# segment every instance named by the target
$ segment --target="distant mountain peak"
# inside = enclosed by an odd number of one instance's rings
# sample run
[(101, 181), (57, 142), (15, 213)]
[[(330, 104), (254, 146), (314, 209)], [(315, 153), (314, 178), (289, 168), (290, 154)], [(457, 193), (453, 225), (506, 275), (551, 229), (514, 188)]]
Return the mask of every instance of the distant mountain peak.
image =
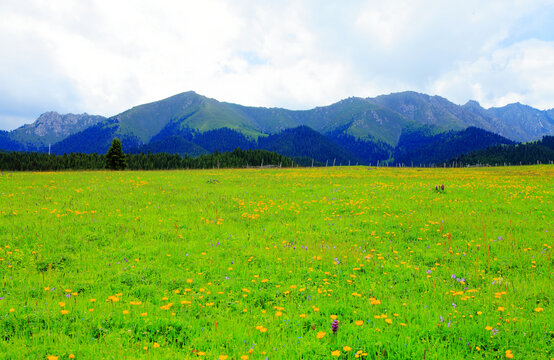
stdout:
[(50, 143), (54, 143), (62, 140), (71, 135), (97, 124), (106, 119), (102, 116), (94, 115), (90, 115), (86, 113), (78, 114), (60, 114), (54, 111), (50, 111), (42, 114), (31, 124), (24, 125), (10, 133), (11, 138), (24, 144), (32, 144), (37, 147), (44, 146)]
[(462, 106), (473, 107), (477, 107), (481, 108), (481, 106), (479, 102), (475, 100), (470, 100), (466, 102), (467, 103)]

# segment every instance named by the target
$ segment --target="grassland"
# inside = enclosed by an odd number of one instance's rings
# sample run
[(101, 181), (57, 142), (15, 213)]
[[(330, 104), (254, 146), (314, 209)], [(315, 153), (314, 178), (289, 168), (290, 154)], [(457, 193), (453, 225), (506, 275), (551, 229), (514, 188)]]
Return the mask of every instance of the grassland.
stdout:
[[(0, 358), (61, 359), (149, 358), (156, 359), (355, 359), (554, 359), (554, 281), (552, 252), (554, 225), (554, 166), (527, 167), (463, 169), (399, 169), (354, 167), (307, 169), (227, 170), (132, 172), (3, 173), (0, 182)], [(331, 328), (333, 320), (339, 321), (336, 333)], [(445, 192), (434, 189), (444, 183)]]

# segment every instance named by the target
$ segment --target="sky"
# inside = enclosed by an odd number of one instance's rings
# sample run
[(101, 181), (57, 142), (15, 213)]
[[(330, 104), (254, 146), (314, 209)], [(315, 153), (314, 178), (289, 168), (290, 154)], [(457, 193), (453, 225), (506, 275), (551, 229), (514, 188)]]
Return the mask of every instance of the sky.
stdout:
[(435, 0), (339, 1), (315, 0), (173, 0), (0, 0), (0, 130), (10, 130), (34, 121), (43, 112), (84, 113), (111, 116), (137, 105), (158, 100), (190, 90), (215, 99), (252, 106), (304, 109), (327, 105), (351, 96), (368, 97), (409, 90), (442, 96), (458, 104), (477, 99), (486, 108), (520, 102), (544, 110), (554, 108), (554, 0), (476, 0), (454, 1)]

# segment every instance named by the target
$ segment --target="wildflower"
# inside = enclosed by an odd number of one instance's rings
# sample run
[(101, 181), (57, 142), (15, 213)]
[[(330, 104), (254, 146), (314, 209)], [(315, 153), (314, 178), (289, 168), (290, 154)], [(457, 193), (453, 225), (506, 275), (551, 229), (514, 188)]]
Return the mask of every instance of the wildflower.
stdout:
[(304, 318), (306, 318), (306, 314), (300, 314), (299, 317)]
[(491, 331), (493, 328), (491, 326), (487, 326), (484, 328), (488, 331)]
[(503, 312), (505, 311), (505, 308), (503, 307), (498, 307), (498, 311)]
[(363, 322), (362, 320), (357, 320), (359, 321), (355, 321), (355, 325), (360, 326), (364, 323)]
[(250, 357), (247, 355), (242, 355), (241, 358), (241, 360), (246, 360)]
[(318, 339), (322, 339), (326, 334), (326, 332), (318, 332), (316, 335), (316, 336)]
[(385, 318), (385, 323), (386, 321), (389, 325), (392, 324), (393, 320), (392, 322), (392, 319), (388, 318), (386, 320)]
[(153, 345), (154, 348), (159, 348), (160, 346), (160, 344), (156, 342), (154, 342)]
[(220, 360), (225, 360), (229, 357), (226, 355), (221, 355), (217, 358)]
[(506, 350), (505, 353), (506, 358), (512, 359), (514, 357), (511, 351), (512, 350)]
[(338, 320), (334, 320), (331, 327), (334, 334), (335, 333), (338, 331), (339, 324), (339, 321)]
[(332, 351), (331, 354), (332, 356), (339, 357), (341, 354), (340, 350), (334, 350), (336, 351)]
[(68, 314), (69, 312), (70, 311), (63, 309), (65, 310), (61, 310), (61, 314), (64, 315)]
[(267, 332), (267, 328), (266, 328), (262, 326), (256, 326), (256, 329), (263, 333), (263, 332)]
[(541, 307), (538, 307), (533, 310), (536, 312), (541, 312), (545, 310)]
[(58, 360), (58, 358), (60, 357), (51, 355), (46, 358), (49, 360)]
[(351, 351), (352, 349), (352, 348), (348, 346), (344, 346), (343, 349), (345, 352)]
[(71, 354), (67, 357), (70, 359), (74, 359), (75, 357), (75, 355), (73, 354)]

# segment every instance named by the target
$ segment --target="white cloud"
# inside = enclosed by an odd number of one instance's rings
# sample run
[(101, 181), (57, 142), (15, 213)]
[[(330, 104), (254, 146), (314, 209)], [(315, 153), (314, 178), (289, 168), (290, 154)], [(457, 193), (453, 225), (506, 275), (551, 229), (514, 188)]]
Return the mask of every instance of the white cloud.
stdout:
[(459, 103), (464, 102), (468, 99), (476, 99), (484, 106), (502, 106), (508, 103), (519, 102), (526, 103), (541, 109), (548, 109), (553, 107), (552, 99), (554, 99), (554, 42), (550, 42), (535, 40), (527, 40), (495, 51), (474, 61), (461, 63), (458, 67), (440, 77), (428, 87), (431, 92), (441, 94)]
[[(151, 1), (95, 0), (86, 1), (58, 0), (54, 2), (5, 0), (0, 3), (0, 47), (4, 50), (0, 62), (0, 129), (9, 126), (5, 119), (30, 119), (45, 111), (86, 112), (109, 116), (141, 103), (153, 101), (184, 91), (192, 90), (220, 100), (258, 106), (279, 106), (305, 108), (327, 104), (348, 96), (373, 96), (394, 91), (409, 90), (435, 92), (462, 103), (473, 97), (487, 105), (516, 100), (535, 106), (552, 107), (551, 76), (553, 70), (550, 39), (534, 42), (528, 39), (549, 34), (540, 30), (554, 21), (554, 1), (478, 0), (455, 3), (439, 0), (417, 1), (412, 0), (356, 1), (341, 3), (310, 0), (295, 1), (207, 0), (199, 2), (172, 0)], [(542, 19), (531, 26), (529, 19)]]
[(402, 41), (408, 37), (415, 25), (414, 21), (417, 14), (416, 9), (417, 3), (404, 0), (396, 0), (392, 1), (370, 2), (365, 6), (355, 21), (356, 27), (370, 38), (370, 41), (385, 47), (387, 49), (397, 47)]

